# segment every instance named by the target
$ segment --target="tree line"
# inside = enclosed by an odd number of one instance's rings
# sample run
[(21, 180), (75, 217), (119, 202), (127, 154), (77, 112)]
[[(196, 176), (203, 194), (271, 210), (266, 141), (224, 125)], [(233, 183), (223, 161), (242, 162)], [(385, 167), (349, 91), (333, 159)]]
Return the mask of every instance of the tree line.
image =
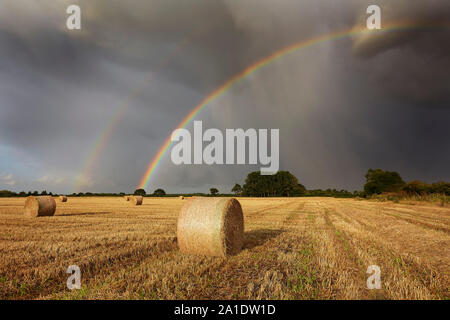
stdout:
[[(379, 169), (369, 169), (365, 175), (366, 181), (362, 191), (353, 191), (330, 189), (323, 190), (319, 189), (308, 190), (293, 174), (288, 171), (279, 171), (274, 175), (261, 175), (259, 171), (252, 172), (247, 175), (245, 182), (242, 186), (236, 183), (231, 190), (233, 194), (239, 196), (262, 197), (334, 197), (338, 198), (367, 197), (387, 193), (399, 193), (410, 195), (420, 195), (435, 194), (450, 195), (450, 183), (441, 181), (429, 184), (418, 180), (414, 180), (408, 183), (404, 181), (398, 172)], [(56, 196), (59, 194), (54, 194), (45, 190), (41, 192), (35, 191), (22, 191), (18, 193), (7, 190), (0, 190), (0, 197), (20, 197), (44, 195)], [(149, 194), (143, 189), (136, 189), (133, 194), (136, 195), (160, 197), (169, 196), (179, 196), (180, 194), (168, 194), (161, 188), (157, 188), (154, 192)], [(83, 193), (82, 192), (69, 194), (73, 197), (92, 196), (123, 196), (127, 193), (93, 193), (89, 192)], [(221, 193), (217, 188), (212, 187), (209, 194), (202, 193), (182, 194), (187, 196), (216, 196), (220, 194), (222, 196), (230, 196), (231, 194)]]
[(298, 181), (297, 177), (288, 171), (279, 171), (274, 175), (261, 175), (259, 171), (249, 173), (243, 186), (239, 184), (235, 184), (231, 191), (235, 194), (240, 196), (263, 197), (291, 197), (312, 196), (333, 197), (350, 198), (360, 194), (356, 191), (352, 193), (346, 190), (327, 189), (325, 190), (319, 189), (307, 190), (305, 186)]
[(396, 171), (385, 171), (381, 169), (369, 169), (365, 176), (366, 178), (366, 183), (364, 186), (363, 195), (369, 195), (387, 193), (404, 193), (410, 195), (440, 194), (450, 195), (450, 183), (441, 181), (429, 184), (418, 180), (414, 180), (408, 183), (406, 183)]
[(295, 176), (288, 171), (280, 171), (276, 174), (271, 176), (261, 175), (259, 171), (251, 172), (247, 177), (243, 186), (239, 184), (235, 184), (231, 191), (237, 195), (243, 196), (262, 197), (318, 196), (323, 197), (349, 198), (354, 197), (369, 197), (376, 194), (391, 193), (401, 193), (409, 195), (441, 194), (446, 195), (450, 195), (450, 183), (441, 181), (429, 184), (418, 180), (405, 183), (398, 172), (379, 169), (369, 169), (365, 175), (366, 181), (361, 192), (356, 190), (352, 192), (345, 190), (328, 189), (324, 190), (320, 189), (307, 190), (298, 180)]
[(0, 197), (20, 197), (35, 196), (44, 195), (57, 196), (57, 194), (53, 194), (52, 192), (48, 192), (45, 190), (44, 190), (40, 192), (36, 191), (30, 192), (32, 191), (24, 192), (26, 191), (17, 192), (6, 190), (0, 190)]

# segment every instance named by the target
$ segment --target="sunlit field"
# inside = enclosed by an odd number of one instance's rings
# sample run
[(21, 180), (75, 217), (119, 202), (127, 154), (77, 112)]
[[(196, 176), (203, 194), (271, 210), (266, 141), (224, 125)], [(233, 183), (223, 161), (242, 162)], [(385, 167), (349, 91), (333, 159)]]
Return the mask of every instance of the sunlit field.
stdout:
[[(245, 223), (245, 248), (238, 254), (227, 259), (186, 255), (178, 251), (176, 235), (176, 222), (181, 206), (187, 201), (176, 198), (145, 198), (142, 206), (133, 206), (122, 198), (87, 198), (69, 198), (67, 203), (57, 202), (57, 211), (54, 217), (25, 218), (22, 214), (24, 198), (0, 199), (0, 299), (337, 299), (449, 299), (450, 231), (450, 209), (433, 204), (381, 202), (351, 199), (317, 198), (239, 198), (243, 208)], [(70, 291), (66, 286), (68, 265), (78, 265), (81, 270), (81, 289)], [(367, 269), (371, 264), (380, 266), (382, 289), (367, 290)]]

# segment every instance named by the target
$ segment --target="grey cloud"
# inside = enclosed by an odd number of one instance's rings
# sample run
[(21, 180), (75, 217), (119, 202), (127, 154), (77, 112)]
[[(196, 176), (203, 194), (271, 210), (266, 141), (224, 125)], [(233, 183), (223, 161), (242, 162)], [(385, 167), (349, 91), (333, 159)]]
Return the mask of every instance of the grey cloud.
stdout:
[[(356, 37), (354, 44), (354, 49), (357, 54), (363, 56), (370, 57), (389, 49), (404, 45), (413, 47), (418, 44), (415, 40), (425, 37), (426, 38), (432, 37), (436, 39), (435, 43), (439, 43), (448, 48), (448, 44), (445, 41), (441, 42), (439, 38), (442, 37), (439, 28), (448, 24), (450, 13), (450, 2), (443, 0), (433, 0), (425, 2), (418, 0), (406, 0), (388, 1), (385, 0), (376, 2), (382, 10), (382, 25), (387, 26), (400, 23), (419, 26), (432, 29), (438, 32), (422, 32), (419, 30), (414, 30), (399, 32), (390, 32), (372, 35), (366, 34)], [(360, 15), (357, 19), (356, 26), (365, 26), (366, 16)], [(448, 28), (446, 34), (448, 38)]]
[[(158, 149), (180, 120), (212, 90), (249, 65), (288, 45), (319, 35), (350, 28), (363, 22), (365, 10), (371, 1), (293, 0), (153, 1), (39, 1), (30, 5), (28, 0), (6, 0), (0, 17), (0, 150), (14, 150), (29, 162), (18, 161), (10, 154), (1, 154), (0, 172), (12, 172), (18, 189), (42, 189), (71, 190), (74, 176), (79, 174), (98, 138), (119, 108), (128, 106), (127, 111), (115, 127), (86, 180), (89, 191), (132, 191)], [(230, 128), (281, 128), (281, 169), (293, 171), (309, 187), (360, 188), (367, 167), (382, 167), (399, 171), (408, 178), (435, 179), (448, 177), (449, 151), (441, 146), (449, 139), (449, 59), (448, 30), (421, 33), (401, 33), (401, 37), (341, 39), (321, 44), (286, 56), (233, 86), (227, 93), (209, 105), (199, 116), (207, 127)], [(213, 185), (224, 191), (235, 182), (242, 182), (246, 172), (258, 169), (251, 166), (176, 167), (166, 156), (149, 188), (164, 187), (169, 191), (207, 190)], [(449, 18), (447, 0), (415, 1), (379, 1), (387, 22), (402, 19), (424, 20)], [(70, 32), (64, 29), (65, 7), (77, 2), (82, 6), (83, 30)]]

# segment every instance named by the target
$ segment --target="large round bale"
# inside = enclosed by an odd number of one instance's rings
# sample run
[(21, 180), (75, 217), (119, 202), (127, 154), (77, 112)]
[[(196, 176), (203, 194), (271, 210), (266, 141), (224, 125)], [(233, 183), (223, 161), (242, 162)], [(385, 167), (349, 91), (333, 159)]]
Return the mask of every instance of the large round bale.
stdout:
[(129, 201), (135, 205), (142, 205), (143, 201), (143, 196), (130, 196), (129, 199)]
[(178, 219), (177, 232), (177, 239), (180, 250), (184, 253), (226, 257), (232, 255), (237, 254), (242, 248), (244, 241), (244, 221), (242, 209), (239, 201), (233, 198), (191, 198), (182, 208)]
[(56, 202), (52, 196), (28, 196), (25, 202), (24, 216), (29, 217), (53, 216), (55, 212), (56, 208)]
[(130, 200), (130, 196), (124, 196), (124, 198), (127, 202), (128, 201)]
[(59, 201), (62, 202), (67, 202), (67, 196), (63, 195), (62, 195), (60, 196), (59, 197)]
[(179, 198), (180, 200), (184, 200), (184, 196), (179, 196)]

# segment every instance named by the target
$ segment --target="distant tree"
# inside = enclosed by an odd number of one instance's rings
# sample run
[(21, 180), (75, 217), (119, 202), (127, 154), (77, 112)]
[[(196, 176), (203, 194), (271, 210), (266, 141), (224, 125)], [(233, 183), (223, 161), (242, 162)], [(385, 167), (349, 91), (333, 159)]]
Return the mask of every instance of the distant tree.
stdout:
[(153, 194), (155, 196), (161, 197), (166, 195), (166, 192), (162, 189), (158, 188), (160, 189), (156, 189)]
[(293, 195), (296, 196), (304, 196), (307, 192), (307, 190), (305, 186), (299, 183), (297, 189), (295, 190), (294, 191)]
[(416, 194), (420, 195), (431, 192), (431, 186), (425, 183), (418, 180), (415, 180), (408, 183), (403, 186), (402, 190), (409, 194)]
[(211, 188), (210, 191), (211, 195), (215, 196), (216, 195), (220, 192), (219, 191), (217, 188)]
[(430, 192), (435, 193), (450, 195), (450, 183), (448, 182), (442, 182), (442, 181), (440, 182), (432, 183), (430, 187)]
[(0, 190), (0, 197), (12, 197), (16, 195), (16, 193), (8, 190)]
[(261, 175), (259, 170), (248, 174), (243, 189), (243, 194), (247, 196), (258, 196), (262, 197), (281, 196), (300, 196), (306, 189), (301, 185), (300, 185), (296, 177), (288, 171), (280, 171), (273, 175)]
[(237, 195), (240, 195), (242, 192), (242, 188), (240, 184), (235, 184), (235, 185), (232, 189), (231, 191)]
[(35, 191), (31, 194), (34, 196), (38, 196), (39, 194), (39, 192), (37, 191)]
[(134, 195), (146, 196), (144, 195), (146, 195), (146, 191), (143, 189), (137, 189), (134, 191)]
[(47, 191), (45, 190), (44, 189), (41, 193), (41, 195), (47, 195)]
[(379, 169), (369, 169), (365, 176), (366, 178), (366, 183), (364, 186), (364, 192), (366, 195), (379, 194), (386, 192), (396, 192), (400, 191), (405, 184), (399, 173), (395, 172), (386, 171)]

